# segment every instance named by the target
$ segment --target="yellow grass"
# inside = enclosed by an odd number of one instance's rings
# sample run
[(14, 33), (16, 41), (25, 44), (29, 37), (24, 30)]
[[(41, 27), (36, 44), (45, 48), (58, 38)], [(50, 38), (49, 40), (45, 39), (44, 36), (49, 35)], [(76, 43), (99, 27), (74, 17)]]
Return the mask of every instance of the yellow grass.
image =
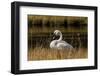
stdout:
[(87, 58), (88, 57), (88, 53), (86, 48), (80, 48), (78, 51), (74, 49), (73, 51), (69, 50), (71, 51), (67, 50), (59, 50), (51, 49), (47, 48), (49, 49), (45, 48), (37, 47), (39, 48), (31, 49), (28, 51), (28, 61), (39, 60), (51, 60), (64, 59), (74, 59)]

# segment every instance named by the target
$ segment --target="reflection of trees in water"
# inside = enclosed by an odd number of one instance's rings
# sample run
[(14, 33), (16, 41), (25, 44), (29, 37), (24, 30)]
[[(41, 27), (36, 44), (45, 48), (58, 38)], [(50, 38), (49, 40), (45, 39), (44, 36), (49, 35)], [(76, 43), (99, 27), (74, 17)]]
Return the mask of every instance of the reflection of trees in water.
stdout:
[(80, 29), (84, 29), (86, 32), (86, 29), (85, 29), (87, 26), (87, 17), (64, 17), (56, 16), (58, 17), (54, 16), (32, 16), (32, 17), (31, 19), (29, 15), (28, 17), (28, 25), (29, 29), (33, 29), (34, 30), (36, 28), (40, 28), (41, 30), (41, 31), (45, 29), (43, 28), (52, 29), (62, 29), (66, 31), (67, 29), (71, 28), (72, 30), (77, 29), (77, 30)]

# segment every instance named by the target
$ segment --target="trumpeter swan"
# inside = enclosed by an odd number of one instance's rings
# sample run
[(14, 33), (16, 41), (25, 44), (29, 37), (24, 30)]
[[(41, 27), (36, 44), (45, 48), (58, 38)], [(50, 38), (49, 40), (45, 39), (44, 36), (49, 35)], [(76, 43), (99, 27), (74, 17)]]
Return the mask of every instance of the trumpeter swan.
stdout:
[(62, 34), (59, 30), (55, 30), (54, 33), (54, 35), (59, 36), (61, 37), (57, 40), (55, 40), (51, 41), (50, 46), (50, 48), (58, 49), (62, 50), (60, 49), (73, 49), (73, 46), (68, 43), (67, 42), (62, 40)]

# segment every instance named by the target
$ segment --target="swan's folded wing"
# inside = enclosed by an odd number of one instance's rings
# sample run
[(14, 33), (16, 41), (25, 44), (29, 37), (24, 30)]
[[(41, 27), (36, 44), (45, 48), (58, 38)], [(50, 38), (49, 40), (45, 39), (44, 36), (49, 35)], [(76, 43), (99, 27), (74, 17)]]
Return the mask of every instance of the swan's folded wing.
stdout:
[(61, 49), (66, 48), (73, 48), (70, 44), (64, 41), (60, 41), (57, 45), (58, 48), (63, 48)]

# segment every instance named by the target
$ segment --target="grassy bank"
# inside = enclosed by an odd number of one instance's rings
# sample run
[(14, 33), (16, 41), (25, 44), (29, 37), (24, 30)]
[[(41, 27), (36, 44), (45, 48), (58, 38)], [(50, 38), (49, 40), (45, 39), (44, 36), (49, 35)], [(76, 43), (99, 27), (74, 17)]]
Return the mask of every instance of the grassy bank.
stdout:
[(38, 47), (39, 48), (32, 49), (31, 48), (29, 52), (28, 50), (28, 59), (29, 61), (38, 60), (51, 60), (64, 59), (73, 59), (86, 58), (88, 57), (87, 49), (83, 48), (80, 48), (78, 51), (76, 50), (71, 51), (67, 50), (60, 50), (50, 49)]

